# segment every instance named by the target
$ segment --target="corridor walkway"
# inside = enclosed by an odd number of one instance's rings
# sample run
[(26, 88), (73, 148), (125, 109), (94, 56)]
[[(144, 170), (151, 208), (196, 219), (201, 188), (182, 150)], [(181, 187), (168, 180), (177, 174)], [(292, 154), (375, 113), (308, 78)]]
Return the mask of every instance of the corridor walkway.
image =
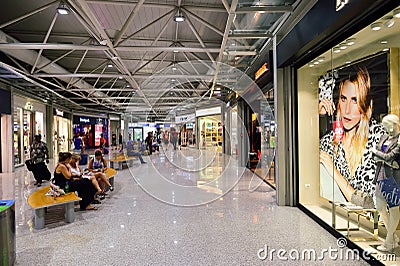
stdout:
[[(257, 180), (252, 180), (252, 172), (238, 167), (235, 159), (217, 154), (206, 154), (192, 150), (174, 151), (170, 149), (165, 154), (155, 154), (143, 158), (149, 163), (142, 165), (136, 162), (132, 168), (119, 171), (115, 179), (115, 191), (108, 194), (108, 198), (104, 200), (97, 211), (76, 211), (76, 221), (71, 224), (65, 224), (62, 218), (49, 222), (43, 230), (32, 229), (33, 212), (26, 202), (27, 196), (35, 189), (32, 175), (23, 168), (19, 168), (15, 174), (1, 177), (0, 198), (10, 197), (14, 192), (16, 199), (17, 239), (17, 265), (272, 265), (336, 265), (351, 262), (335, 261), (326, 256), (323, 261), (281, 261), (275, 256), (272, 262), (270, 257), (260, 261), (258, 251), (262, 248), (292, 250), (315, 249), (319, 255), (322, 249), (338, 248), (336, 239), (333, 237), (297, 208), (279, 207), (275, 204), (275, 191), (264, 183), (256, 188)], [(229, 185), (235, 184), (238, 177), (242, 177), (232, 190), (224, 194)], [(364, 261), (351, 261), (352, 265), (366, 265)], [(55, 166), (51, 161), (50, 170)], [(15, 184), (15, 188), (11, 188), (10, 183)]]

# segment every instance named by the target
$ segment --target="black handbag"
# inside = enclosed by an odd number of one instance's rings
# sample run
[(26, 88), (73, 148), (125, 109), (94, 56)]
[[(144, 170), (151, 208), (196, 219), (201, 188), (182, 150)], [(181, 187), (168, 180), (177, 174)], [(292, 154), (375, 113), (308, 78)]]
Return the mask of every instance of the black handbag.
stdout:
[(25, 161), (25, 164), (28, 170), (31, 171), (33, 170), (34, 165), (32, 160), (30, 159), (29, 159)]

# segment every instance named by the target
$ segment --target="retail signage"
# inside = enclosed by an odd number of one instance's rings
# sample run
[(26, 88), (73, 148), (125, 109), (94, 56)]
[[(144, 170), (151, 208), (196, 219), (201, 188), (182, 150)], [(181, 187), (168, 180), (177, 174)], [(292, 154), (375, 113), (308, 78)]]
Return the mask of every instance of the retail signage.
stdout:
[(86, 118), (80, 117), (79, 121), (83, 123), (90, 123), (90, 119), (88, 118)]
[(196, 110), (196, 117), (211, 115), (217, 114), (221, 114), (221, 107), (214, 107), (212, 108), (204, 109), (200, 110)]
[(255, 75), (255, 79), (258, 79), (261, 75), (269, 70), (268, 66), (267, 68), (267, 63), (265, 63), (256, 71)]
[(347, 3), (348, 5), (349, 0), (336, 0), (336, 11), (338, 11), (342, 9)]
[(194, 120), (195, 116), (195, 114), (188, 114), (190, 115), (180, 116), (176, 116), (175, 118), (175, 122), (178, 123), (183, 123)]
[(33, 110), (33, 106), (31, 102), (26, 102), (25, 107), (24, 109), (32, 111)]
[(55, 112), (56, 116), (60, 116), (63, 117), (64, 116), (64, 112), (58, 109), (55, 109)]

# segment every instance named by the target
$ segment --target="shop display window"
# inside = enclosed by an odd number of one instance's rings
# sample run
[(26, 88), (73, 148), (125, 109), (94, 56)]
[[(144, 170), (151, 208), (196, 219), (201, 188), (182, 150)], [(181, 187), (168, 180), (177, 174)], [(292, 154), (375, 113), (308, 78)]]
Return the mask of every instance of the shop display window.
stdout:
[(21, 139), (23, 126), (22, 123), (22, 108), (16, 107), (14, 107), (14, 112), (13, 117), (14, 115), (13, 135), (13, 141), (14, 165), (18, 165), (23, 163), (22, 160), (22, 137)]
[[(393, 11), (347, 39), (342, 41), (297, 70), (298, 102), (298, 153), (299, 175), (299, 202), (320, 218), (337, 229), (344, 229), (343, 234), (355, 241), (362, 239), (364, 248), (377, 248), (377, 253), (385, 238), (387, 243), (394, 242), (390, 238), (393, 223), (385, 224), (390, 201), (381, 185), (382, 173), (379, 169), (388, 165), (397, 171), (400, 153), (389, 162), (387, 157), (379, 157), (391, 149), (400, 146), (397, 142), (400, 124), (397, 119), (400, 115), (400, 66), (399, 50), (400, 46), (400, 18), (396, 18)], [(366, 229), (353, 232), (349, 229), (356, 223), (359, 213), (363, 216), (360, 227)], [(369, 232), (374, 233), (374, 242), (367, 242)], [(370, 199), (369, 204), (360, 202), (361, 199), (366, 200)], [(397, 220), (394, 229), (399, 225)], [(377, 238), (378, 231), (381, 238)]]

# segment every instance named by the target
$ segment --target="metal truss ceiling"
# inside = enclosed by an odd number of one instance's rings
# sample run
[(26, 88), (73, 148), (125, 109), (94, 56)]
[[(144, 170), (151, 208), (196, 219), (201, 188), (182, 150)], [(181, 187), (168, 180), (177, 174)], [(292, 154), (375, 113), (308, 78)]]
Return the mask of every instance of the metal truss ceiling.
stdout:
[[(146, 119), (146, 113), (142, 110), (150, 110), (152, 116), (163, 117), (173, 106), (191, 97), (202, 97), (211, 92), (217, 75), (197, 75), (191, 78), (199, 81), (176, 85), (164, 84), (150, 88), (146, 87), (146, 80), (164, 69), (180, 63), (195, 60), (207, 60), (215, 63), (218, 70), (220, 62), (234, 66), (245, 72), (265, 46), (288, 18), (300, 1), (290, 0), (231, 1), (225, 0), (120, 0), (62, 0), (69, 11), (69, 15), (60, 15), (57, 11), (61, 1), (41, 0), (3, 0), (0, 21), (0, 46), (1, 54), (0, 79), (30, 93), (38, 95), (45, 101), (51, 101), (74, 110), (95, 110), (100, 112), (127, 113), (133, 114), (138, 120)], [(170, 79), (181, 79), (186, 73), (178, 72), (163, 77)], [(184, 16), (184, 22), (175, 22), (174, 17), (180, 15)], [(165, 90), (160, 97), (160, 90)]]

